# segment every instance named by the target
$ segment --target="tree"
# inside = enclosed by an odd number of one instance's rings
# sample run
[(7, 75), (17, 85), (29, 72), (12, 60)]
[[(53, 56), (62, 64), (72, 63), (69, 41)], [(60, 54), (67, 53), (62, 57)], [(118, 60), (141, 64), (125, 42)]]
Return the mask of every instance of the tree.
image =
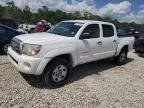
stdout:
[[(14, 5), (14, 2), (8, 2), (7, 5), (9, 6), (1, 6), (0, 4), (0, 17), (3, 18), (12, 18), (17, 21), (21, 23), (31, 23), (35, 24), (39, 21), (43, 19), (48, 21), (54, 24), (61, 21), (66, 20), (73, 20), (77, 19), (90, 20), (94, 20), (110, 22), (114, 23), (118, 28), (135, 28), (139, 30), (144, 32), (144, 24), (137, 24), (133, 22), (131, 23), (122, 23), (117, 20), (118, 19), (113, 19), (109, 17), (101, 17), (88, 12), (81, 13), (78, 11), (77, 11), (73, 13), (67, 13), (60, 10), (54, 10), (56, 11), (49, 10), (47, 6), (44, 6), (38, 9), (39, 10), (35, 13), (32, 13), (30, 8), (28, 7), (30, 6), (25, 6), (25, 8), (23, 10), (19, 8)], [(12, 13), (14, 14), (11, 14)]]
[(81, 13), (79, 11), (75, 11), (77, 12), (73, 13), (73, 16), (77, 19), (81, 19)]
[(27, 23), (32, 23), (31, 18), (32, 13), (31, 12), (29, 6), (25, 6), (24, 10), (23, 11), (23, 20)]
[(15, 11), (14, 13), (16, 6), (15, 8), (15, 4), (12, 0), (11, 2), (7, 2), (8, 8), (9, 6), (9, 12), (11, 13), (9, 13), (11, 16), (12, 18), (15, 13)]
[(3, 15), (3, 13), (4, 9), (0, 4), (0, 19)]

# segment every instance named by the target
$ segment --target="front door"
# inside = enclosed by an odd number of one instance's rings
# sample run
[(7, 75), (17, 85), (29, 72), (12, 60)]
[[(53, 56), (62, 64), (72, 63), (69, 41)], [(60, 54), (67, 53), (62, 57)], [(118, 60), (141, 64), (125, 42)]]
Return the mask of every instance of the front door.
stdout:
[(86, 26), (81, 35), (80, 38), (79, 43), (78, 41), (79, 45), (78, 44), (79, 48), (79, 59), (78, 57), (79, 64), (85, 63), (90, 61), (94, 61), (101, 58), (102, 44), (100, 33), (100, 29), (99, 24), (91, 24), (87, 26)]

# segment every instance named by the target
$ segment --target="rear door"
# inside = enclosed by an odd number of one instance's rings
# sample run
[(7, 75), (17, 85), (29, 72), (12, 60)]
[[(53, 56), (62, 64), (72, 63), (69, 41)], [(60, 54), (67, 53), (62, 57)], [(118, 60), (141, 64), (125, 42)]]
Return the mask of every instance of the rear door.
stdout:
[(103, 56), (103, 58), (111, 57), (115, 55), (117, 46), (118, 41), (117, 43), (117, 35), (113, 25), (103, 24), (102, 25), (102, 32), (103, 30), (102, 35), (103, 33), (102, 44), (103, 44), (102, 47), (102, 52), (103, 52), (101, 56)]

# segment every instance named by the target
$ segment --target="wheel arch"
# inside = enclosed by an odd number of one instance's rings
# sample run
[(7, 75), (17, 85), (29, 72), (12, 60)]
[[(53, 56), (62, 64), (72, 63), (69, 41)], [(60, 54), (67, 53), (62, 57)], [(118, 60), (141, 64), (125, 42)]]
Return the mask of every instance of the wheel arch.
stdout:
[(73, 58), (71, 54), (69, 53), (65, 54), (58, 55), (54, 57), (50, 60), (48, 64), (49, 64), (54, 60), (60, 58), (62, 58), (68, 61), (68, 63), (69, 61), (72, 67), (73, 65)]
[(124, 44), (126, 45), (120, 46), (118, 47), (117, 51), (116, 56), (118, 56), (122, 50), (126, 49), (128, 53), (129, 49), (129, 45), (128, 44)]
[(72, 68), (73, 66), (73, 59), (71, 54), (69, 53), (65, 54), (58, 55), (54, 57), (48, 62), (47, 63), (43, 71), (43, 73), (44, 73), (48, 66), (52, 64), (53, 61), (57, 59), (62, 58), (68, 61), (68, 63), (69, 61)]

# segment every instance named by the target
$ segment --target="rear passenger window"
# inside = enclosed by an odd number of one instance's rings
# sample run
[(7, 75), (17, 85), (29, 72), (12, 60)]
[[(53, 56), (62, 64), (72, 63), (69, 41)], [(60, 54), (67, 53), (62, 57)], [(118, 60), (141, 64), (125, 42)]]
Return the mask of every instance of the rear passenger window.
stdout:
[(100, 29), (98, 24), (90, 24), (92, 25), (88, 25), (84, 30), (83, 33), (90, 33), (92, 39), (93, 38), (99, 38), (100, 36)]
[(114, 36), (114, 30), (113, 26), (109, 25), (103, 25), (105, 24), (102, 25), (103, 31), (103, 37), (110, 37)]

